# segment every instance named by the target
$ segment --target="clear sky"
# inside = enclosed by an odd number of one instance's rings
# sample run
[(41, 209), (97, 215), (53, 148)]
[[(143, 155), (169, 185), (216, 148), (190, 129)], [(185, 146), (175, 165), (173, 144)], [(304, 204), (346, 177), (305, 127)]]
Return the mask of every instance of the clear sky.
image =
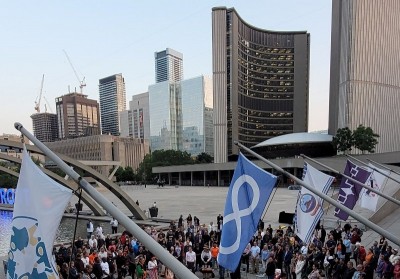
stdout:
[[(68, 92), (68, 86), (79, 91), (79, 83), (63, 51), (67, 52), (80, 78), (86, 77), (86, 86), (83, 91), (89, 98), (98, 100), (98, 79), (121, 72), (125, 78), (128, 102), (133, 95), (147, 91), (147, 86), (154, 83), (154, 52), (170, 47), (184, 54), (184, 77), (189, 78), (201, 75), (212, 75), (211, 12), (212, 7), (221, 6), (234, 7), (242, 18), (250, 24), (263, 29), (282, 31), (308, 31), (311, 35), (309, 131), (327, 129), (328, 117), (331, 12), (331, 0), (233, 0), (229, 1), (215, 0), (190, 1), (186, 0), (149, 0), (145, 1), (133, 0), (64, 0), (20, 1), (3, 1), (0, 11), (0, 134), (7, 133), (18, 134), (13, 126), (14, 122), (21, 122), (27, 129), (32, 130), (32, 123), (30, 115), (34, 113), (35, 100), (39, 94), (42, 75), (45, 74), (43, 93), (51, 108), (55, 113), (55, 98)], [(45, 100), (42, 100), (41, 111), (44, 111)]]

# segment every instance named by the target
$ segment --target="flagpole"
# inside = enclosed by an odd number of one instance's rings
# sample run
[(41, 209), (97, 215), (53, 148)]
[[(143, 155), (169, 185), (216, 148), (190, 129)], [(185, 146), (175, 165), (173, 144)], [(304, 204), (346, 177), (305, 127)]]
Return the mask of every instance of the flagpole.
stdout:
[(387, 174), (386, 174), (378, 169), (375, 168), (354, 157), (349, 155), (345, 155), (348, 157), (366, 166), (371, 169), (372, 169), (377, 172), (394, 181), (400, 184), (400, 180), (398, 180), (394, 178)]
[(371, 162), (372, 163), (377, 165), (390, 171), (398, 175), (400, 175), (400, 173), (384, 165), (379, 163), (367, 158), (366, 160)]
[(198, 277), (194, 274), (160, 245), (149, 235), (136, 224), (136, 223), (123, 213), (106, 198), (100, 193), (82, 177), (71, 168), (47, 147), (22, 126), (20, 123), (15, 123), (14, 126), (18, 130), (24, 135), (39, 149), (56, 164), (62, 170), (81, 186), (89, 195), (109, 213), (114, 217), (143, 244), (147, 248), (161, 261), (176, 274), (178, 278), (198, 279)]
[(351, 210), (345, 206), (334, 200), (328, 196), (322, 193), (300, 179), (284, 170), (282, 168), (268, 160), (263, 157), (240, 143), (236, 141), (234, 143), (242, 149), (256, 157), (270, 166), (279, 172), (292, 179), (316, 195), (345, 212), (350, 216), (357, 220), (361, 223), (388, 239), (397, 245), (400, 245), (400, 239), (395, 236), (367, 219), (355, 213)]
[(321, 163), (318, 161), (307, 156), (303, 154), (300, 155), (300, 156), (321, 166), (335, 173), (340, 175), (354, 183), (355, 183), (366, 189), (375, 193), (398, 205), (400, 206), (400, 201), (386, 194), (381, 192), (378, 190), (374, 188), (372, 188), (353, 178), (342, 173), (326, 165)]

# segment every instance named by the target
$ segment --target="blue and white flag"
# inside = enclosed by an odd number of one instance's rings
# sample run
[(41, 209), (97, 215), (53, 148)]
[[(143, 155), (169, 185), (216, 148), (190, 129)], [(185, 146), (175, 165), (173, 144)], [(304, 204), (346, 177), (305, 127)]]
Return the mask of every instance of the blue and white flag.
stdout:
[[(323, 214), (323, 210), (322, 206), (323, 202), (322, 198), (303, 187), (302, 186), (298, 199), (296, 209), (296, 234), (302, 241), (308, 244), (311, 242), (316, 225), (322, 216)], [(303, 181), (321, 193), (326, 194), (328, 191), (334, 179), (334, 177), (327, 175), (308, 164), (305, 162), (303, 173)]]
[(72, 191), (55, 182), (38, 168), (31, 159), (24, 147), (22, 164), (15, 194), (15, 198), (10, 245), (10, 249), (8, 255), (7, 278), (11, 279), (20, 278), (59, 278), (54, 260), (52, 256), (53, 244), (58, 227), (64, 211), (72, 195)]
[(277, 177), (265, 171), (254, 164), (241, 154), (240, 154), (227, 196), (224, 213), (223, 222), (223, 227), (218, 257), (218, 263), (225, 268), (232, 271), (236, 270), (240, 261), (243, 252), (246, 246), (249, 242), (257, 229), (257, 226), (277, 180)]

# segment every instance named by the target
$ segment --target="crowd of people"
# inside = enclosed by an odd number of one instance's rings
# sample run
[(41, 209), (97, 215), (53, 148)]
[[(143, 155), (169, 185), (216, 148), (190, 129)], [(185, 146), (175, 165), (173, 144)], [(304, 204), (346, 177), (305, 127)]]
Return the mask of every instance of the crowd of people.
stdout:
[[(245, 249), (242, 258), (242, 263), (246, 265), (247, 271), (260, 274), (259, 277), (265, 277), (269, 279), (285, 277), (291, 279), (317, 279), (323, 277), (329, 279), (388, 279), (392, 278), (400, 279), (400, 256), (398, 256), (398, 250), (390, 246), (383, 236), (370, 247), (365, 247), (362, 243), (362, 231), (355, 225), (346, 224), (343, 228), (339, 226), (328, 233), (321, 224), (316, 227), (311, 243), (303, 243), (295, 234), (290, 226), (286, 229), (278, 228), (275, 232), (269, 225), (265, 230), (261, 227)], [(261, 275), (259, 267), (263, 270)]]
[[(142, 227), (143, 230), (194, 273), (201, 272), (204, 278), (208, 278), (217, 276), (221, 279), (228, 278), (240, 278), (240, 272), (253, 273), (260, 277), (271, 279), (318, 279), (323, 277), (329, 279), (400, 279), (400, 257), (397, 250), (390, 246), (383, 236), (370, 247), (365, 247), (362, 243), (362, 231), (356, 226), (352, 227), (348, 224), (327, 233), (322, 225), (318, 225), (311, 243), (302, 243), (291, 227), (274, 229), (269, 225), (266, 229), (260, 221), (258, 230), (244, 251), (237, 269), (232, 271), (226, 271), (223, 267), (218, 265), (217, 259), (222, 228), (223, 219), (221, 215), (217, 216), (216, 223), (212, 222), (208, 225), (201, 225), (198, 217), (189, 215), (185, 218), (181, 215), (177, 222), (172, 221), (168, 230), (158, 230), (153, 227)], [(56, 262), (60, 269), (60, 275), (62, 279), (71, 278), (92, 278), (96, 279), (111, 278), (141, 279), (146, 278), (154, 279), (163, 278), (172, 279), (176, 278), (172, 270), (167, 267), (129, 232), (125, 231), (120, 235), (113, 237), (104, 234), (100, 225), (95, 228), (90, 220), (87, 226), (87, 239), (77, 238), (74, 247), (65, 247), (61, 245), (54, 253)], [(116, 220), (113, 219), (110, 223), (116, 233)]]

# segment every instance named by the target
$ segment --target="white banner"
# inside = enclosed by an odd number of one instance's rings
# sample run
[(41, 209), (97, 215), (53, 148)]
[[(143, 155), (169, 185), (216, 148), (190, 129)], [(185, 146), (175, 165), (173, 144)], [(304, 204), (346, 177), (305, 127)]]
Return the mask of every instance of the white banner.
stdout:
[[(376, 169), (385, 174), (388, 175), (390, 174), (390, 171), (379, 168), (370, 163), (368, 164), (369, 166), (368, 171), (372, 172), (371, 175), (367, 181), (367, 185), (381, 192), (388, 178), (384, 175), (372, 169), (372, 168)], [(379, 195), (367, 189), (363, 188), (363, 189), (360, 195), (361, 196), (360, 207), (368, 209), (374, 212), (376, 212), (377, 205), (379, 197)]]
[[(315, 229), (315, 227), (323, 214), (323, 210), (322, 206), (323, 202), (322, 198), (321, 198), (310, 191), (302, 187), (298, 199), (296, 209), (296, 233), (303, 242), (310, 243), (312, 237)], [(303, 181), (320, 192), (326, 194), (334, 179), (334, 177), (324, 174), (305, 162), (303, 174)]]
[(64, 211), (72, 195), (72, 191), (59, 184), (50, 178), (35, 165), (24, 147), (22, 164), (18, 182), (15, 194), (15, 198), (10, 245), (7, 274), (7, 278), (59, 278), (54, 260), (52, 256), (53, 245), (58, 227)]

